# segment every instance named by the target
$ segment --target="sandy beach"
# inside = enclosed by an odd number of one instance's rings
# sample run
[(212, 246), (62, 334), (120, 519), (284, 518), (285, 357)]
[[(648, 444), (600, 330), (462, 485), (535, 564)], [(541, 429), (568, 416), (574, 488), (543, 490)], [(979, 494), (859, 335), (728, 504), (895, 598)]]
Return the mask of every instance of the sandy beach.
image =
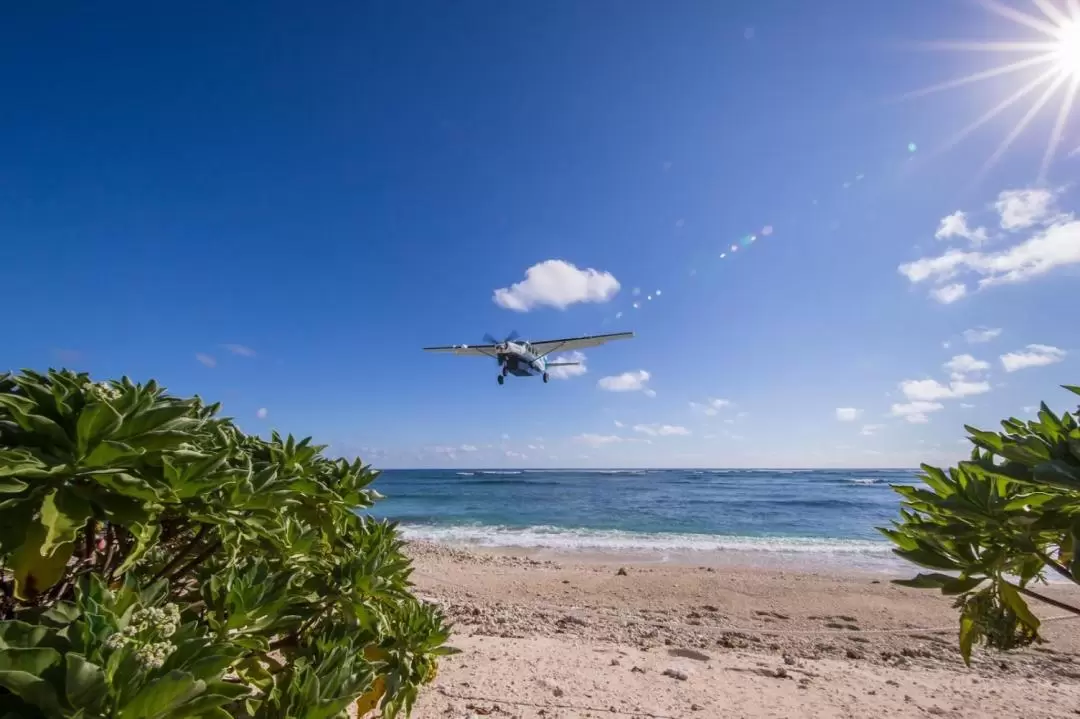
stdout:
[[(477, 550), (413, 543), (408, 550), (415, 560), (414, 580), (421, 596), (442, 605), (456, 626), (452, 644), (463, 652), (443, 661), (436, 683), (424, 691), (413, 715), (422, 719), (496, 718), (659, 717), (1074, 717), (1080, 714), (1080, 620), (1057, 619), (1062, 612), (1047, 606), (1033, 607), (1045, 623), (1045, 644), (1007, 655), (978, 652), (971, 668), (965, 668), (956, 649), (957, 616), (950, 599), (933, 592), (896, 587), (882, 574), (750, 566), (736, 562), (669, 565), (610, 557)], [(1053, 586), (1044, 591), (1059, 599), (1080, 600), (1073, 586)]]

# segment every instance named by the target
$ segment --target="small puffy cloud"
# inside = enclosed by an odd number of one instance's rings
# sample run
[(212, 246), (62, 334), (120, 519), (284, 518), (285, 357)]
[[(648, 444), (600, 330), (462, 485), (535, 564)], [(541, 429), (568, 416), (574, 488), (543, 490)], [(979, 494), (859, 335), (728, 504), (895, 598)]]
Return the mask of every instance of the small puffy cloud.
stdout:
[(550, 306), (561, 310), (577, 303), (595, 303), (606, 302), (613, 298), (620, 288), (620, 284), (612, 274), (590, 268), (582, 270), (564, 260), (548, 260), (532, 266), (526, 270), (525, 279), (507, 288), (496, 289), (493, 295), (493, 301), (502, 308), (523, 312), (542, 306)]
[(954, 379), (947, 386), (933, 379), (925, 379), (923, 380), (906, 380), (900, 383), (900, 389), (908, 400), (919, 402), (936, 402), (941, 400), (965, 397), (989, 392), (991, 388), (988, 382), (982, 381), (972, 381), (961, 379)]
[(935, 289), (931, 291), (931, 297), (942, 304), (950, 304), (966, 296), (967, 292), (967, 287), (961, 283), (953, 283)]
[(1008, 353), (1000, 356), (1001, 363), (1006, 372), (1012, 372), (1027, 368), (1045, 366), (1063, 361), (1067, 354), (1064, 350), (1051, 346), (1039, 344), (1030, 344), (1022, 351)]
[(990, 369), (990, 365), (987, 361), (978, 360), (969, 354), (962, 354), (953, 357), (943, 366), (955, 375), (960, 375), (984, 371)]
[(981, 227), (973, 229), (968, 226), (967, 217), (963, 211), (958, 211), (941, 219), (935, 238), (941, 240), (946, 240), (957, 237), (967, 240), (976, 246), (988, 240), (986, 229)]
[(527, 457), (526, 455), (512, 450), (505, 451), (505, 456), (509, 458), (518, 459), (526, 459)]
[(259, 419), (265, 419), (268, 415), (268, 408), (259, 408), (256, 413), (256, 417)]
[(616, 428), (622, 428), (625, 426), (622, 422), (618, 420), (614, 420), (614, 424)]
[(579, 363), (573, 365), (550, 367), (547, 371), (551, 379), (566, 379), (587, 374), (586, 357), (581, 351), (575, 351), (570, 353), (553, 357), (550, 361), (554, 363), (565, 362), (574, 362)]
[(884, 428), (884, 425), (880, 424), (866, 424), (860, 429), (860, 434), (864, 436), (873, 436), (880, 430)]
[(851, 422), (856, 420), (861, 414), (863, 410), (851, 407), (847, 407), (843, 408), (836, 408), (835, 413), (837, 420), (844, 422)]
[(650, 440), (627, 438), (616, 435), (605, 435), (586, 433), (574, 437), (574, 441), (585, 444), (595, 448), (616, 444), (627, 443), (650, 443)]
[(598, 382), (599, 388), (609, 391), (618, 392), (648, 391), (646, 384), (650, 378), (650, 373), (644, 370), (636, 370), (613, 376), (603, 377)]
[(226, 344), (222, 346), (232, 354), (245, 357), (252, 357), (256, 356), (256, 351), (247, 346), (240, 344)]
[(650, 388), (646, 388), (641, 392), (647, 397), (651, 398), (655, 398), (657, 395), (656, 391)]
[(911, 423), (918, 424), (926, 423), (929, 421), (928, 414), (943, 409), (945, 406), (937, 402), (919, 401), (908, 402), (910, 403), (898, 404), (893, 404), (891, 408), (891, 414), (896, 417), (900, 417)]
[(966, 342), (973, 344), (989, 342), (1002, 334), (1002, 328), (974, 328), (966, 330), (962, 333)]
[(1000, 224), (1003, 229), (1010, 231), (1026, 229), (1038, 224), (1045, 224), (1057, 217), (1054, 208), (1056, 198), (1055, 193), (1045, 189), (1031, 189), (1027, 190), (1011, 190), (1001, 192), (994, 206), (1000, 217)]
[(653, 424), (639, 424), (634, 426), (634, 431), (651, 436), (685, 436), (690, 435), (690, 431), (686, 428), (681, 426)]
[(195, 353), (195, 359), (200, 363), (207, 367), (211, 368), (215, 367), (217, 363), (216, 359), (212, 356), (204, 353)]
[(691, 409), (699, 411), (708, 416), (715, 416), (720, 410), (733, 405), (728, 399), (714, 398), (710, 398), (703, 403), (695, 402), (689, 402)]
[(464, 452), (474, 452), (478, 449), (475, 445), (464, 444), (459, 447), (459, 449)]

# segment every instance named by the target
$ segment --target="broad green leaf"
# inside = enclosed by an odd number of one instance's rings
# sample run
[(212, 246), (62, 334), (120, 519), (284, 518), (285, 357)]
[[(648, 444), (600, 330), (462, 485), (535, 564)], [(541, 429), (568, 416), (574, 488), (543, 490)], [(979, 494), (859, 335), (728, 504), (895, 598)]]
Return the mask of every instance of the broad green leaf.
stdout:
[(10, 567), (14, 575), (15, 593), (16, 598), (25, 601), (31, 600), (50, 588), (62, 577), (73, 549), (73, 544), (58, 546), (49, 556), (43, 556), (41, 551), (46, 539), (46, 528), (38, 522), (29, 522), (25, 540), (12, 555)]
[(100, 441), (109, 437), (122, 424), (122, 416), (107, 402), (99, 401), (88, 404), (81, 412), (77, 425), (77, 448), (80, 455), (84, 455)]
[(123, 496), (143, 500), (155, 501), (159, 498), (159, 494), (146, 480), (132, 474), (121, 472), (106, 472), (99, 474), (92, 474), (92, 480)]
[(85, 527), (92, 511), (88, 503), (66, 488), (62, 487), (46, 494), (41, 509), (41, 524), (48, 530), (40, 551), (45, 556), (51, 555), (59, 546), (73, 543), (79, 531)]
[(966, 665), (970, 666), (971, 653), (976, 634), (976, 628), (973, 618), (962, 613), (960, 620), (959, 643), (960, 653)]
[(0, 649), (0, 672), (14, 671), (19, 672), (24, 672), (34, 675), (39, 675), (51, 666), (59, 662), (61, 658), (60, 653), (54, 649), (42, 647), (30, 647), (28, 648), (12, 648)]
[(48, 681), (24, 671), (0, 671), (0, 686), (20, 698), (25, 702), (39, 709), (47, 716), (62, 716), (62, 710), (56, 692)]
[(190, 414), (193, 406), (188, 402), (175, 402), (177, 403), (160, 405), (137, 413), (126, 418), (120, 430), (114, 434), (117, 439), (133, 438), (146, 433), (164, 429), (173, 421)]
[(1063, 388), (1075, 394), (1080, 395), (1080, 386), (1068, 385), (1063, 385)]
[(121, 442), (110, 440), (102, 440), (80, 463), (85, 467), (106, 467), (122, 458), (128, 458), (142, 454), (143, 452)]
[(936, 551), (930, 549), (925, 546), (921, 546), (915, 550), (895, 549), (893, 550), (896, 554), (919, 565), (934, 569), (955, 570), (962, 568), (953, 560)]
[(189, 673), (174, 670), (148, 684), (125, 705), (121, 708), (117, 719), (154, 719), (165, 715), (179, 707), (192, 698), (204, 692), (206, 687), (205, 682), (196, 679)]
[(1035, 631), (1037, 631), (1040, 625), (1040, 621), (1031, 612), (1026, 603), (1017, 590), (1011, 584), (1004, 580), (999, 580), (997, 586), (1000, 599), (1007, 606), (1016, 614), (1018, 619), (1026, 626)]
[(68, 653), (66, 657), (65, 693), (69, 704), (74, 707), (86, 709), (93, 712), (98, 711), (108, 695), (108, 686), (102, 668), (89, 662), (81, 655), (74, 653)]
[(1036, 481), (1058, 487), (1063, 487), (1074, 491), (1080, 489), (1080, 466), (1071, 465), (1063, 460), (1050, 460), (1042, 462), (1034, 467), (1034, 477)]
[(0, 621), (0, 649), (9, 648), (30, 648), (38, 646), (48, 633), (48, 628), (16, 620)]
[(124, 561), (116, 571), (116, 575), (122, 575), (137, 563), (153, 545), (161, 530), (161, 525), (156, 523), (148, 524), (137, 523), (131, 525), (127, 528), (132, 534), (136, 541), (134, 546), (129, 552)]
[(920, 574), (909, 580), (893, 580), (893, 584), (916, 588), (937, 588), (947, 595), (956, 595), (970, 591), (984, 581), (984, 577), (957, 577), (936, 573)]
[(19, 493), (26, 489), (29, 485), (25, 482), (19, 480), (9, 476), (7, 477), (0, 475), (0, 494), (14, 494)]

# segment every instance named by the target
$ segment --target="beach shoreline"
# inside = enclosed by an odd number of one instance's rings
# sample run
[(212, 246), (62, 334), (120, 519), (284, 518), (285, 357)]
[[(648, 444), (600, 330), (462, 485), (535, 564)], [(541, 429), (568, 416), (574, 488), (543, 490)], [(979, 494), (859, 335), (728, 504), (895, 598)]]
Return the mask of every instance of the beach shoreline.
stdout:
[[(441, 606), (455, 626), (451, 643), (463, 652), (444, 659), (436, 683), (424, 690), (413, 716), (450, 719), (483, 716), (526, 719), (561, 717), (741, 717), (1000, 716), (1066, 717), (1080, 706), (1080, 623), (1054, 618), (1061, 612), (1045, 606), (1032, 606), (1045, 623), (1046, 644), (1003, 655), (977, 652), (971, 668), (965, 667), (956, 648), (957, 612), (938, 592), (897, 587), (884, 574), (852, 570), (710, 563), (635, 561), (633, 556), (515, 548), (467, 547), (409, 541), (406, 551), (414, 560), (413, 580), (418, 595)], [(1055, 597), (1077, 601), (1075, 587), (1055, 586), (1044, 590)], [(916, 567), (899, 568), (894, 576), (913, 576)]]

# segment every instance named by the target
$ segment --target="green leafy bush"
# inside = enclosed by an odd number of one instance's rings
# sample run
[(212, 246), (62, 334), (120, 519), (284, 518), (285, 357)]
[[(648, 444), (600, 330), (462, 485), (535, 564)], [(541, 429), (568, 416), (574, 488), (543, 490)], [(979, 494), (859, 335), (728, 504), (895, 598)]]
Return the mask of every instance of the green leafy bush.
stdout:
[[(1042, 403), (1037, 421), (1024, 422), (1014, 418), (1001, 422), (1005, 431), (998, 433), (966, 427), (974, 447), (970, 459), (945, 472), (924, 464), (921, 477), (926, 486), (893, 486), (903, 498), (900, 521), (881, 531), (897, 546), (893, 551), (907, 560), (936, 571), (896, 583), (908, 586), (939, 589), (943, 594), (955, 596), (960, 613), (959, 645), (964, 661), (969, 663), (973, 646), (983, 644), (1003, 651), (1039, 641), (1040, 621), (1030, 609), (1024, 597), (1036, 599), (1066, 611), (1080, 614), (1080, 609), (1032, 590), (1049, 570), (1074, 583), (1080, 583), (1080, 411), (1058, 417)], [(1080, 387), (1067, 386), (1068, 390), (1080, 395)]]
[(0, 717), (120, 717), (127, 719), (196, 717), (317, 718), (341, 716), (354, 701), (363, 714), (377, 706), (385, 717), (409, 712), (422, 685), (434, 679), (438, 657), (449, 653), (449, 628), (440, 612), (411, 594), (411, 566), (393, 525), (356, 515), (380, 497), (370, 486), (378, 473), (359, 462), (325, 458), (320, 447), (274, 434), (269, 441), (246, 435), (202, 400), (171, 397), (152, 381), (93, 383), (85, 373), (0, 374)]

